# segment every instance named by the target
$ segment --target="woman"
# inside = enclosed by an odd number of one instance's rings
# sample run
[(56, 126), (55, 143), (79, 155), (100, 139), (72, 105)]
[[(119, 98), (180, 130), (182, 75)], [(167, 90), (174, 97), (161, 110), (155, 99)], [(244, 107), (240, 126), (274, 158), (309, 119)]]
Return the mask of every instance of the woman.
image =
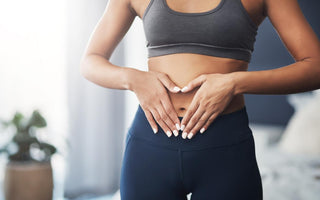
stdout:
[[(316, 35), (304, 17), (296, 0), (205, 0), (201, 1), (163, 0), (110, 0), (90, 39), (81, 63), (81, 73), (87, 79), (103, 87), (117, 89), (128, 89), (135, 93), (140, 103), (133, 122), (127, 135), (126, 147), (122, 164), (120, 190), (122, 200), (139, 200), (156, 199), (185, 200), (187, 194), (192, 193), (191, 200), (255, 200), (262, 199), (262, 187), (260, 173), (256, 162), (254, 142), (248, 120), (243, 94), (287, 94), (308, 91), (320, 88), (320, 44)], [(296, 62), (278, 69), (259, 71), (247, 71), (258, 27), (267, 16)], [(148, 54), (148, 71), (140, 71), (132, 68), (116, 66), (109, 62), (112, 52), (128, 30), (136, 16), (142, 20), (147, 40)]]

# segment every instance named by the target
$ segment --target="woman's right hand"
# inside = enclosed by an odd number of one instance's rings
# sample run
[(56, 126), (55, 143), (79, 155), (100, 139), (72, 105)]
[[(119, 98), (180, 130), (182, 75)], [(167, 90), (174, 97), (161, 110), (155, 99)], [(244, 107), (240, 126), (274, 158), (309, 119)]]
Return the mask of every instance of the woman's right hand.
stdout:
[(159, 125), (167, 135), (169, 137), (171, 137), (172, 133), (176, 136), (178, 136), (178, 132), (180, 128), (180, 121), (176, 112), (172, 104), (168, 94), (168, 90), (174, 93), (180, 92), (180, 88), (176, 86), (174, 82), (168, 77), (168, 75), (160, 72), (152, 71), (144, 71), (134, 70), (130, 78), (130, 83), (129, 90), (133, 91), (136, 95), (144, 112), (149, 123), (152, 128), (154, 133), (158, 133), (158, 127), (156, 121)]

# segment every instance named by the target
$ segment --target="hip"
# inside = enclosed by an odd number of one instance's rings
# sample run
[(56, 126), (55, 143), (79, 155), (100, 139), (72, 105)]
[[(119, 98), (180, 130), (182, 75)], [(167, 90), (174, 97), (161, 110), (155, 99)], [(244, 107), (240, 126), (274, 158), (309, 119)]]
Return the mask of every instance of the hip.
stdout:
[[(246, 109), (245, 105), (240, 109), (230, 113), (219, 115), (210, 125), (206, 131), (202, 134), (196, 134), (192, 140), (186, 140), (181, 137), (167, 137), (164, 131), (160, 128), (157, 134), (154, 134), (150, 125), (145, 115), (143, 110), (139, 104), (136, 112), (135, 116), (127, 133), (127, 142), (133, 138), (167, 148), (185, 150), (195, 150), (215, 147), (219, 147), (236, 144), (250, 138), (252, 139), (252, 131), (249, 125), (249, 121)], [(182, 120), (183, 116), (178, 118)]]

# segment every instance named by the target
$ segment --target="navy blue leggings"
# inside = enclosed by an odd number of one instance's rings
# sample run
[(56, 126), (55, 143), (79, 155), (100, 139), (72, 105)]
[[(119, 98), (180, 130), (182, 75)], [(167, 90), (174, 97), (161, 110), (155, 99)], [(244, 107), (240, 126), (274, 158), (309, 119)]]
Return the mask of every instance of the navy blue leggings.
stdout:
[(176, 138), (173, 134), (169, 139), (160, 126), (158, 133), (154, 134), (146, 118), (143, 110), (139, 105), (134, 119), (126, 136), (126, 143), (121, 170), (120, 185), (120, 190), (121, 200), (187, 200), (187, 194), (191, 193), (191, 200), (262, 200), (262, 185), (260, 173), (256, 160), (254, 138), (248, 124), (248, 118), (246, 107), (236, 111), (218, 116), (203, 134), (198, 133), (191, 139), (182, 139), (181, 132)]

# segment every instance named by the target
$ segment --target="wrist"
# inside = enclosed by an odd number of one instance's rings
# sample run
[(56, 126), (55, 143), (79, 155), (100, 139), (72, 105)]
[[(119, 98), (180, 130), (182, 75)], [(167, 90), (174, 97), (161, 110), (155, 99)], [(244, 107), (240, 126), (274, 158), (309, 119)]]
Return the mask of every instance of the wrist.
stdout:
[(243, 76), (245, 72), (241, 71), (235, 71), (237, 72), (233, 72), (229, 74), (234, 88), (234, 95), (244, 94), (243, 93), (245, 92), (242, 89), (241, 85), (242, 81), (240, 80), (242, 80), (242, 76)]
[(141, 78), (141, 76), (143, 72), (143, 71), (138, 70), (133, 68), (125, 68), (124, 71), (124, 88), (131, 91), (134, 91), (134, 86), (137, 81), (137, 79)]

